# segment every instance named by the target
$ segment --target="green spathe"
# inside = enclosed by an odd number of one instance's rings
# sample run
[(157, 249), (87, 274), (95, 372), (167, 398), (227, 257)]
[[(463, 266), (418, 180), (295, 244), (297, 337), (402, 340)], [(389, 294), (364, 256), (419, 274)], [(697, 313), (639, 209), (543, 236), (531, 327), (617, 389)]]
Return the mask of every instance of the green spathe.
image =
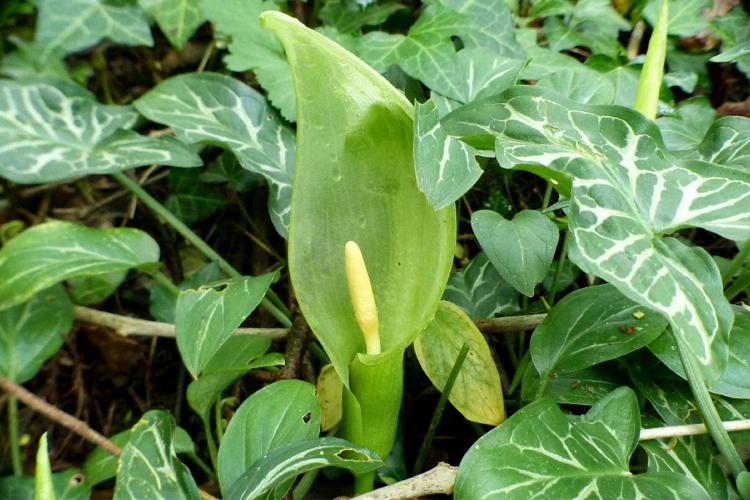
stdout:
[(348, 385), (349, 365), (356, 354), (365, 352), (365, 344), (351, 306), (344, 269), (344, 244), (355, 240), (362, 250), (371, 279), (380, 320), (380, 332), (383, 351), (394, 349), (403, 350), (432, 319), (450, 270), (455, 234), (454, 207), (435, 212), (416, 185), (412, 152), (413, 109), (404, 96), (369, 66), (328, 39), (308, 29), (292, 18), (276, 12), (262, 14), (262, 23), (281, 40), (292, 68), (298, 100), (298, 132), (289, 244), (289, 267), (298, 302), (307, 320), (326, 350), (343, 381)]
[[(280, 38), (292, 70), (296, 93), (298, 129), (289, 236), (289, 265), (291, 278), (301, 310), (329, 356), (345, 387), (342, 436), (385, 457), (392, 446), (402, 394), (402, 352), (433, 318), (450, 271), (456, 231), (454, 206), (436, 212), (417, 187), (413, 156), (413, 109), (405, 97), (369, 66), (333, 42), (280, 12), (267, 12), (261, 15), (261, 24)], [(347, 240), (359, 245), (370, 277), (378, 313), (381, 354), (367, 355), (362, 331), (356, 321), (345, 274), (344, 249)], [(372, 476), (358, 478), (357, 491), (370, 489)]]

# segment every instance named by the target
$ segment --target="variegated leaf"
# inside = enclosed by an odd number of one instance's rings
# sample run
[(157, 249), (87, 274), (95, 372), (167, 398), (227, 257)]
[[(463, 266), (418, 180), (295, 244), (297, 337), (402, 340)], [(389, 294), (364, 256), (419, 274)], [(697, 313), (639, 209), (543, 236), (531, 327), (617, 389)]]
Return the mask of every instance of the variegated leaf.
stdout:
[(706, 161), (740, 169), (747, 173), (750, 162), (750, 118), (735, 116), (728, 116), (716, 120), (710, 127), (698, 148), (701, 158)]
[(550, 98), (533, 87), (518, 87), (500, 95), (454, 111), (444, 121), (447, 132), (462, 137), (473, 146), (486, 148), (494, 144), (498, 161), (505, 168), (540, 165), (571, 177), (573, 189), (569, 215), (574, 244), (570, 248), (571, 259), (581, 268), (612, 283), (626, 296), (667, 316), (676, 334), (685, 341), (709, 384), (718, 379), (728, 361), (727, 336), (733, 320), (732, 311), (723, 295), (718, 269), (708, 254), (700, 248), (690, 248), (676, 239), (660, 237), (687, 226), (697, 226), (735, 240), (750, 239), (750, 173), (718, 164), (695, 160), (676, 160), (666, 151), (656, 126), (635, 111), (615, 106), (591, 106)]
[(453, 203), (474, 185), (483, 172), (475, 158), (477, 150), (445, 133), (439, 121), (439, 111), (432, 99), (422, 104), (417, 103), (415, 108), (414, 147), (415, 169), (418, 189), (423, 192), (434, 209), (441, 209)]
[(276, 449), (258, 459), (229, 489), (225, 498), (229, 500), (269, 500), (283, 498), (295, 477), (308, 471), (329, 467), (348, 469), (353, 473), (359, 475), (374, 471), (384, 464), (371, 450), (356, 446), (346, 440), (328, 437), (295, 442)]
[(484, 252), (480, 252), (469, 263), (466, 267), (451, 274), (442, 298), (462, 307), (472, 319), (481, 319), (490, 318), (503, 313), (508, 314), (519, 310), (519, 294), (503, 279), (492, 265)]
[(113, 172), (144, 165), (155, 164), (189, 167), (201, 165), (201, 160), (192, 150), (170, 137), (154, 138), (142, 136), (131, 130), (138, 116), (131, 107), (102, 105), (87, 91), (70, 82), (60, 80), (34, 83), (21, 83), (5, 80), (0, 82), (0, 176), (22, 183), (44, 183), (87, 175)]
[(115, 500), (153, 499), (158, 500), (197, 500), (199, 496), (198, 488), (188, 468), (176, 457), (175, 442), (176, 423), (171, 414), (161, 410), (153, 410), (144, 414), (140, 420), (133, 426), (130, 437), (120, 456), (114, 495)]
[(171, 126), (177, 137), (186, 142), (214, 144), (231, 150), (237, 156), (243, 168), (262, 175), (270, 185), (269, 210), (274, 227), (283, 237), (287, 235), (291, 194), (291, 183), (294, 155), (294, 134), (268, 107), (264, 98), (255, 90), (228, 76), (210, 73), (193, 73), (178, 76), (164, 81), (135, 102), (136, 108), (148, 119)]
[(147, 233), (131, 228), (95, 229), (69, 222), (53, 221), (32, 227), (9, 241), (0, 250), (0, 310), (26, 301), (36, 293), (55, 284), (74, 277), (104, 275), (119, 271), (152, 266), (159, 261), (159, 246)]
[(484, 435), (466, 454), (461, 463), (454, 493), (456, 500), (551, 498), (614, 498), (708, 499), (703, 489), (690, 478), (676, 473), (651, 473), (632, 475), (629, 469), (629, 459), (636, 446), (640, 425), (638, 406), (635, 394), (629, 388), (619, 388), (596, 403), (586, 415), (577, 417), (566, 415), (550, 399), (542, 399), (521, 409), (503, 424)]
[(43, 54), (60, 49), (71, 53), (94, 45), (105, 38), (121, 44), (151, 46), (153, 41), (147, 19), (142, 10), (137, 6), (123, 2), (114, 2), (102, 0), (35, 0), (38, 10), (36, 41), (44, 45)]
[[(686, 436), (678, 439), (652, 440), (641, 442), (640, 446), (645, 450), (648, 456), (648, 472), (672, 472), (682, 474), (694, 479), (701, 487), (707, 497), (713, 500), (734, 500), (738, 497), (726, 475), (722, 470), (712, 446), (710, 436)], [(659, 425), (658, 421), (653, 423)]]

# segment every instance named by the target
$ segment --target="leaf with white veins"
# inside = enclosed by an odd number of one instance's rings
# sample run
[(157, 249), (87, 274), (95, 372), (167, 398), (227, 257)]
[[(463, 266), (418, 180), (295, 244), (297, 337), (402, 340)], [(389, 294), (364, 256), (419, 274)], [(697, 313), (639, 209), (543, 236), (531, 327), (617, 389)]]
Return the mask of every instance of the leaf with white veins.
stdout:
[(176, 136), (185, 142), (214, 144), (231, 150), (238, 158), (243, 168), (262, 175), (269, 184), (269, 210), (273, 224), (279, 234), (286, 238), (288, 228), (292, 173), (294, 158), (294, 134), (268, 107), (264, 98), (256, 91), (233, 78), (215, 73), (188, 73), (165, 80), (135, 102), (136, 108), (150, 120), (165, 124), (172, 128)]
[(94, 45), (105, 38), (121, 44), (151, 46), (153, 41), (147, 19), (140, 7), (122, 2), (115, 2), (100, 0), (35, 0), (38, 10), (36, 41), (44, 45), (43, 55), (62, 48), (68, 52), (74, 52)]
[(72, 83), (61, 80), (27, 83), (5, 80), (0, 82), (0, 176), (21, 183), (44, 183), (73, 178), (85, 175), (115, 172), (138, 166), (157, 164), (188, 167), (201, 165), (201, 159), (189, 148), (170, 137), (154, 138), (139, 135), (130, 129), (135, 123), (138, 115), (132, 108), (123, 106), (109, 106), (98, 103), (92, 94)]
[(498, 96), (467, 106), (448, 115), (443, 122), (447, 132), (461, 137), (475, 147), (487, 148), (494, 144), (498, 161), (505, 168), (540, 165), (573, 178), (569, 218), (573, 241), (569, 256), (579, 267), (612, 283), (626, 296), (667, 316), (676, 334), (681, 336), (699, 365), (704, 378), (709, 385), (719, 377), (727, 362), (727, 338), (733, 319), (731, 308), (723, 295), (719, 271), (710, 256), (700, 248), (689, 248), (676, 239), (659, 237), (687, 226), (697, 226), (734, 240), (750, 239), (750, 173), (715, 163), (675, 159), (666, 151), (656, 126), (637, 112), (617, 106), (593, 106), (574, 103), (561, 98), (554, 99), (531, 87), (517, 87)]

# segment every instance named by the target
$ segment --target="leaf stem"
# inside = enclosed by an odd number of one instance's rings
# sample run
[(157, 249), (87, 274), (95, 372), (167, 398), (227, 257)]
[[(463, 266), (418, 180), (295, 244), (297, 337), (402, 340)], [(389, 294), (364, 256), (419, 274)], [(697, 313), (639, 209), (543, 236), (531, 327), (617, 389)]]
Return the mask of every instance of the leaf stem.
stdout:
[(13, 395), (8, 395), (7, 402), (8, 430), (13, 475), (18, 476), (23, 474), (21, 458), (19, 436), (19, 423), (17, 398)]
[(206, 436), (207, 445), (209, 452), (210, 459), (214, 470), (218, 470), (217, 464), (218, 464), (217, 456), (218, 456), (217, 446), (212, 433), (211, 427), (209, 421), (204, 421), (204, 432)]
[(157, 271), (151, 274), (152, 278), (159, 284), (166, 289), (175, 296), (177, 296), (180, 294), (180, 290), (166, 275), (159, 271)]
[(726, 289), (725, 294), (726, 299), (730, 301), (743, 291), (750, 287), (750, 269), (739, 275), (732, 285)]
[(750, 256), (750, 240), (738, 244), (739, 248), (738, 252), (727, 267), (722, 274), (722, 280), (725, 287)]
[(415, 461), (413, 472), (414, 475), (419, 474), (422, 470), (438, 426), (440, 422), (451, 391), (467, 355), (469, 350), (469, 345), (464, 342), (457, 356), (447, 380), (442, 390), (442, 393), (434, 411), (425, 436)]
[[(209, 259), (214, 262), (228, 275), (233, 278), (238, 278), (242, 276), (235, 268), (224, 259), (193, 231), (162, 204), (148, 193), (136, 182), (122, 172), (115, 172), (111, 174), (114, 179), (134, 194), (140, 200), (200, 251)], [(270, 288), (261, 302), (261, 306), (265, 309), (285, 327), (291, 327), (290, 315), (283, 304), (275, 293)]]
[(735, 476), (747, 470), (742, 459), (735, 448), (727, 431), (724, 427), (704, 381), (683, 339), (673, 333), (684, 369), (692, 392), (707, 428), (722, 455)]
[(566, 230), (565, 233), (563, 243), (558, 261), (558, 264), (554, 275), (549, 298), (549, 306), (554, 306), (556, 296), (558, 289), (560, 280), (567, 256), (570, 238), (570, 230)]

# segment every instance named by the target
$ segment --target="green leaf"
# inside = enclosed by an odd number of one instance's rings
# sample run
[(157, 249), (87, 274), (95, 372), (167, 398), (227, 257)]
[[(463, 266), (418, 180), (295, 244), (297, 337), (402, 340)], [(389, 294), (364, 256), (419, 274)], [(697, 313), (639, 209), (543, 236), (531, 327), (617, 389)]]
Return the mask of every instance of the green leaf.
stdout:
[[(570, 404), (591, 406), (627, 381), (625, 377), (620, 376), (611, 364), (601, 364), (583, 370), (550, 376), (542, 395), (550, 398), (560, 404)], [(523, 377), (521, 395), (522, 401), (532, 401), (539, 398), (539, 386), (541, 379), (534, 365), (530, 362)]]
[[(729, 338), (728, 348), (729, 356), (726, 368), (719, 379), (709, 388), (711, 392), (729, 397), (750, 399), (750, 362), (745, 353), (750, 352), (750, 311), (744, 307), (733, 306), (735, 320)], [(665, 364), (673, 371), (684, 378), (684, 372), (675, 342), (671, 335), (665, 335), (649, 345), (649, 349)]]
[(722, 470), (716, 458), (710, 438), (706, 436), (689, 436), (673, 440), (652, 440), (641, 442), (640, 446), (645, 450), (648, 456), (648, 472), (674, 472), (691, 478), (700, 485), (706, 497), (715, 500), (728, 500), (737, 498), (729, 480)]
[[(176, 305), (179, 294), (175, 294), (173, 290), (169, 290), (159, 283), (154, 280), (151, 287), (149, 299), (149, 313), (157, 320), (162, 322), (171, 323), (175, 323), (175, 313)], [(199, 268), (191, 273), (187, 271), (187, 276), (182, 282), (177, 285), (180, 290), (196, 289), (202, 286), (219, 281), (226, 278), (216, 263), (209, 263), (203, 265)]]
[(533, 403), (521, 409), (503, 424), (486, 434), (463, 456), (455, 488), (455, 499), (477, 500), (500, 497), (510, 499), (530, 498), (540, 495), (552, 498), (580, 498), (616, 492), (621, 498), (708, 499), (702, 489), (690, 478), (675, 473), (651, 473), (632, 475), (629, 470), (629, 459), (637, 443), (640, 426), (638, 404), (635, 394), (627, 388), (620, 388), (601, 400), (584, 416), (566, 416), (552, 401), (545, 399)]
[[(669, 4), (669, 16), (668, 34), (679, 36), (692, 36), (703, 30), (707, 29), (709, 25), (703, 14), (705, 10), (712, 7), (712, 0), (672, 0)], [(659, 10), (663, 0), (650, 0), (643, 10), (643, 15), (650, 24), (654, 26), (656, 22)]]
[(440, 124), (438, 109), (432, 99), (422, 104), (417, 103), (415, 111), (414, 144), (414, 156), (417, 184), (435, 210), (450, 206), (473, 186), (483, 172), (475, 158), (477, 151), (473, 148), (445, 133)]
[[(82, 471), (87, 483), (91, 487), (113, 478), (116, 477), (118, 464), (119, 459), (108, 451), (100, 447), (96, 447), (87, 457), (84, 463)], [(122, 449), (127, 445), (131, 435), (131, 428), (107, 438)]]
[(358, 447), (345, 440), (337, 438), (321, 438), (292, 443), (272, 451), (264, 456), (238, 478), (226, 495), (227, 500), (274, 499), (281, 500), (286, 493), (292, 480), (299, 475), (309, 471), (327, 467), (336, 467), (350, 470), (353, 474), (363, 474), (378, 469), (383, 463), (372, 451)]
[(262, 87), (268, 92), (269, 98), (273, 104), (288, 121), (295, 121), (296, 112), (295, 97), (291, 72), (280, 43), (273, 35), (262, 29), (259, 23), (259, 17), (262, 12), (279, 10), (275, 2), (270, 0), (201, 0), (204, 13), (213, 24), (216, 31), (226, 36), (231, 40), (228, 46), (229, 54), (224, 60), (230, 71), (243, 71), (252, 70)]
[(746, 172), (748, 163), (750, 159), (750, 118), (729, 116), (720, 118), (713, 122), (699, 146), (698, 151), (701, 158), (707, 161), (735, 168)]
[(530, 297), (534, 295), (534, 287), (543, 280), (553, 259), (559, 236), (557, 226), (546, 216), (535, 210), (524, 210), (515, 215), (512, 220), (507, 220), (497, 213), (489, 210), (481, 210), (473, 213), (471, 219), (472, 227), (479, 243), (500, 275), (519, 292)]
[(451, 274), (442, 298), (460, 306), (473, 320), (489, 318), (502, 314), (507, 314), (519, 311), (518, 293), (497, 273), (484, 252), (480, 252), (469, 263), (466, 267)]
[(228, 281), (220, 284), (221, 290), (208, 286), (193, 290), (182, 291), (178, 297), (175, 315), (175, 329), (177, 345), (186, 368), (196, 379), (236, 329), (252, 312), (259, 304), (277, 273), (270, 273), (257, 277), (245, 277)]
[(505, 418), (502, 389), (499, 374), (487, 341), (468, 316), (457, 306), (449, 302), (442, 301), (433, 320), (414, 342), (415, 351), (422, 369), (438, 390), (442, 391), (463, 344), (469, 344), (469, 351), (449, 395), (449, 400), (465, 418), (472, 421), (494, 426), (500, 424)]
[(129, 107), (100, 105), (86, 89), (65, 81), (26, 83), (3, 80), (0, 84), (0, 175), (18, 183), (46, 183), (90, 174), (115, 172), (138, 166), (156, 164), (190, 167), (202, 164), (200, 158), (187, 147), (170, 137), (154, 138), (139, 135), (130, 129), (134, 125), (138, 115)]
[(274, 227), (284, 238), (287, 233), (294, 152), (294, 133), (267, 107), (265, 99), (256, 91), (231, 77), (213, 73), (188, 73), (165, 80), (136, 101), (134, 106), (150, 120), (170, 126), (178, 138), (187, 143), (203, 143), (221, 146), (232, 151), (245, 169), (262, 175), (270, 185), (269, 210)]
[(45, 51), (45, 47), (37, 42), (33, 42), (12, 36), (8, 40), (16, 47), (14, 51), (4, 54), (0, 62), (0, 74), (18, 80), (27, 80), (32, 81), (41, 77), (68, 79), (72, 77), (64, 61), (65, 51), (61, 49), (51, 51)]
[(575, 5), (565, 9), (565, 21), (558, 17), (547, 14), (544, 24), (544, 33), (550, 43), (549, 45), (552, 50), (560, 51), (579, 46), (590, 47), (595, 53), (615, 56), (623, 50), (618, 41), (618, 32), (630, 29), (630, 25), (617, 11), (609, 0), (578, 0)]
[(84, 276), (74, 277), (67, 280), (68, 290), (73, 301), (79, 305), (90, 305), (102, 302), (110, 296), (119, 286), (125, 280), (127, 273), (126, 269), (114, 272), (92, 276)]
[(40, 438), (36, 458), (35, 482), (34, 495), (34, 500), (55, 500), (56, 496), (54, 490), (51, 468), (48, 452), (47, 434), (45, 431)]
[[(716, 112), (708, 99), (702, 95), (680, 102), (672, 116), (662, 116), (655, 120), (661, 131), (666, 147), (671, 151), (683, 150), (688, 151), (694, 151), (704, 138), (715, 117)], [(725, 163), (721, 160), (716, 163)]]
[(351, 239), (361, 247), (370, 276), (380, 319), (380, 335), (383, 351), (404, 350), (432, 319), (450, 271), (455, 243), (455, 210), (451, 207), (435, 212), (417, 188), (413, 160), (413, 109), (406, 99), (374, 70), (329, 40), (285, 16), (270, 12), (263, 15), (264, 24), (281, 38), (293, 69), (298, 94), (298, 134), (297, 161), (292, 199), (293, 222), (290, 228), (289, 247), (290, 274), (301, 310), (335, 366), (344, 383), (349, 384), (349, 365), (357, 353), (365, 353), (364, 338), (355, 320), (344, 270), (344, 244)]
[(115, 2), (103, 0), (69, 0), (62, 2), (55, 0), (34, 0), (38, 10), (35, 41), (45, 46), (45, 53), (63, 48), (68, 53), (91, 47), (106, 38), (118, 44), (153, 46), (153, 41), (147, 20), (141, 8), (126, 2)]
[[(497, 0), (482, 4), (476, 1), (462, 2), (442, 0), (427, 7), (406, 36), (374, 32), (365, 35), (358, 44), (357, 54), (382, 73), (393, 64), (398, 64), (409, 75), (423, 82), (434, 91), (449, 98), (463, 102), (469, 102), (484, 89), (490, 94), (508, 86), (513, 83), (524, 62), (523, 58), (519, 56), (520, 48), (514, 40), (510, 12)], [(466, 48), (456, 53), (452, 39), (456, 35), (465, 41)], [(486, 29), (488, 20), (499, 28), (493, 37)]]
[(515, 39), (513, 18), (507, 4), (502, 0), (435, 0), (429, 3), (437, 4), (463, 15), (467, 25), (467, 29), (459, 35), (463, 42), (465, 47), (470, 49), (480, 47), (489, 49), (498, 55), (514, 58), (523, 53)]
[(179, 50), (183, 48), (188, 40), (205, 20), (200, 7), (200, 0), (138, 0), (139, 5), (157, 22), (160, 28), (172, 45)]
[(442, 121), (448, 132), (463, 137), (476, 148), (496, 143), (497, 160), (505, 168), (531, 164), (543, 166), (574, 178), (569, 217), (573, 240), (569, 253), (571, 260), (581, 268), (610, 282), (629, 298), (666, 315), (675, 331), (684, 339), (709, 385), (719, 377), (727, 361), (727, 338), (732, 319), (730, 307), (723, 295), (719, 272), (710, 256), (700, 248), (689, 248), (677, 240), (660, 236), (687, 226), (697, 226), (734, 240), (750, 239), (750, 173), (713, 163), (675, 159), (666, 152), (656, 126), (635, 111), (614, 106), (592, 106), (551, 98), (533, 88), (518, 87), (501, 95), (452, 112)]
[(539, 373), (544, 377), (551, 375), (581, 370), (605, 361), (618, 358), (649, 344), (664, 331), (668, 323), (660, 314), (646, 309), (624, 296), (611, 284), (583, 288), (568, 295), (554, 307), (533, 333), (530, 344), (531, 357)]
[(227, 340), (210, 360), (205, 367), (202, 374), (188, 385), (187, 392), (187, 401), (191, 408), (198, 413), (204, 422), (208, 423), (213, 405), (227, 387), (247, 372), (251, 367), (249, 363), (267, 351), (271, 344), (271, 339), (258, 336), (233, 336)]
[(46, 361), (54, 355), (62, 346), (64, 341), (63, 334), (71, 330), (73, 319), (73, 310), (72, 305), (62, 286), (54, 286), (36, 294), (26, 302), (0, 311), (0, 374), (19, 384), (26, 382), (35, 376)]
[(359, 31), (363, 26), (371, 26), (380, 24), (386, 20), (391, 14), (406, 7), (393, 1), (388, 1), (380, 3), (372, 3), (364, 7), (345, 0), (329, 0), (324, 5), (319, 14), (320, 19), (324, 21), (326, 25), (334, 28), (341, 33), (351, 33)]
[(39, 291), (67, 279), (83, 276), (104, 275), (133, 268), (150, 267), (159, 262), (159, 249), (157, 243), (147, 234), (139, 230), (127, 228), (105, 229), (93, 229), (70, 222), (54, 221), (29, 228), (0, 248), (0, 310), (26, 301)]
[(316, 438), (320, 431), (320, 408), (314, 385), (296, 380), (284, 380), (275, 382), (254, 393), (242, 403), (230, 421), (222, 440), (218, 455), (219, 479), (223, 492), (228, 492), (235, 482), (252, 466), (265, 455), (273, 450), (295, 442)]
[(721, 63), (732, 62), (737, 62), (742, 58), (750, 54), (750, 40), (748, 40), (720, 53), (710, 59), (713, 62)]
[(152, 410), (145, 413), (132, 429), (130, 438), (120, 457), (114, 496), (114, 500), (131, 500), (150, 498), (186, 499), (195, 500), (199, 498), (198, 488), (189, 470), (176, 456), (174, 437), (176, 427), (174, 419), (170, 413), (160, 410)]
[(164, 204), (166, 208), (179, 218), (186, 224), (190, 225), (211, 215), (221, 208), (227, 205), (228, 201), (225, 194), (215, 187), (200, 180), (201, 172), (196, 169), (187, 170), (179, 169), (173, 169), (169, 174), (168, 184), (170, 193)]
[(601, 73), (581, 65), (580, 67), (564, 69), (539, 79), (537, 86), (577, 102), (592, 104), (611, 104), (614, 100), (615, 90), (614, 85), (608, 78), (603, 78)]

